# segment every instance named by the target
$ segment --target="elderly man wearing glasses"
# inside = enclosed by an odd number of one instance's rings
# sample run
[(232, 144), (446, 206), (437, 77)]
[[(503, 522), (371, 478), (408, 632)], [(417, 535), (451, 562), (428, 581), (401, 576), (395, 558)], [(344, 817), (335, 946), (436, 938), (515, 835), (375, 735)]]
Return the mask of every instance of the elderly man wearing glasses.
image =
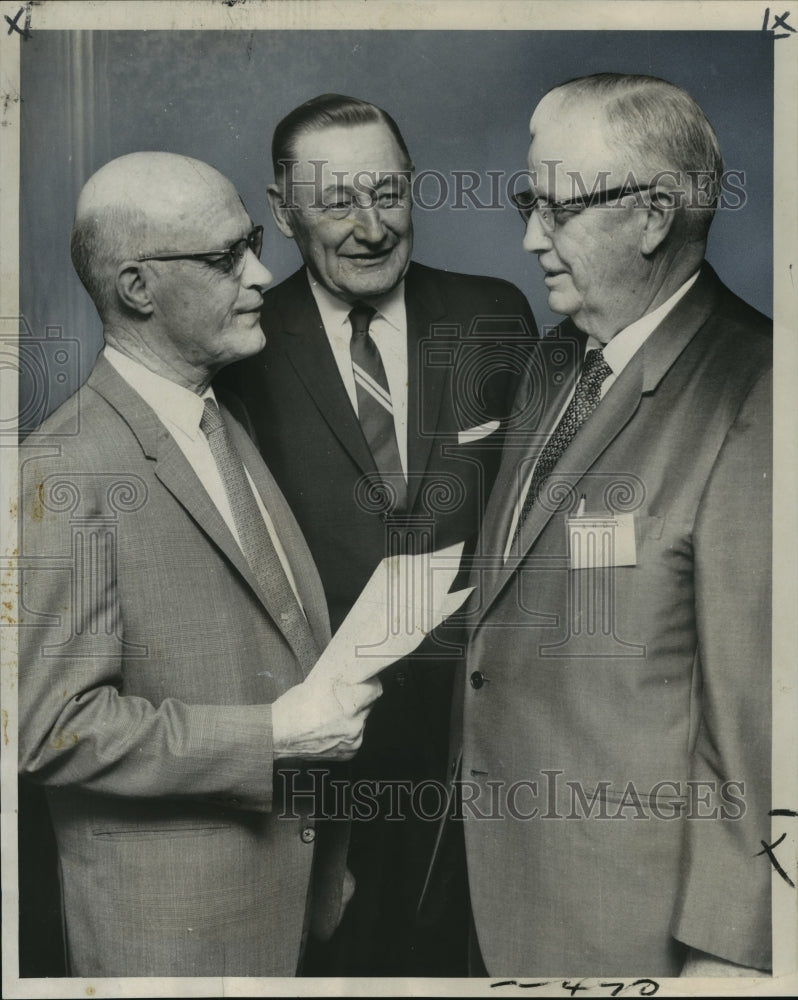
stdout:
[(472, 972), (498, 976), (759, 974), (770, 967), (769, 863), (760, 855), (770, 809), (771, 323), (725, 287), (703, 256), (721, 188), (722, 162), (715, 133), (692, 97), (664, 80), (604, 73), (564, 83), (544, 96), (531, 117), (530, 192), (517, 197), (525, 225), (524, 248), (538, 257), (552, 309), (567, 315), (544, 375), (533, 383), (538, 405), (516, 404), (529, 418), (507, 441), (477, 551), (491, 555), (476, 568), (482, 597), (471, 615), (465, 675), (456, 696), (460, 722), (450, 764), (459, 769), (472, 913)]
[(87, 382), (21, 446), (21, 609), (19, 665), (21, 772), (46, 788), (58, 845), (69, 972), (79, 977), (295, 975), (307, 934), (330, 936), (352, 891), (346, 877), (347, 824), (316, 822), (307, 804), (281, 802), (285, 767), (292, 779), (313, 761), (347, 760), (356, 752), (379, 681), (334, 687), (307, 676), (330, 636), (322, 583), (297, 523), (259, 454), (210, 381), (223, 366), (261, 350), (260, 307), (271, 276), (259, 260), (262, 229), (253, 225), (232, 184), (203, 162), (167, 153), (134, 153), (108, 163), (88, 181), (79, 198), (72, 239), (73, 262), (103, 321), (105, 345)]

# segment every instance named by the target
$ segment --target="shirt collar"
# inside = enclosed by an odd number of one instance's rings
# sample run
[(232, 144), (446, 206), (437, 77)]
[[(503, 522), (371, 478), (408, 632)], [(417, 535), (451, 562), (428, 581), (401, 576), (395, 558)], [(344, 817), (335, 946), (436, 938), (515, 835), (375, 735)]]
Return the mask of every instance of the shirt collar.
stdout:
[(641, 317), (614, 336), (607, 344), (603, 345), (590, 335), (586, 345), (586, 350), (603, 347), (603, 356), (615, 375), (619, 374), (650, 335), (689, 290), (697, 279), (699, 271), (692, 275), (668, 299), (655, 309)]
[(104, 351), (105, 357), (118, 373), (144, 400), (155, 412), (162, 422), (180, 431), (193, 441), (200, 432), (200, 424), (205, 400), (209, 398), (215, 401), (215, 396), (210, 386), (200, 395), (152, 371), (139, 362), (106, 344)]
[[(310, 270), (306, 271), (311, 290), (318, 307), (325, 328), (337, 328), (344, 325), (349, 326), (348, 319), (352, 305), (334, 295), (311, 275)], [(381, 296), (362, 299), (376, 309), (376, 316), (383, 319), (396, 330), (401, 331), (404, 317), (404, 279), (389, 291)]]

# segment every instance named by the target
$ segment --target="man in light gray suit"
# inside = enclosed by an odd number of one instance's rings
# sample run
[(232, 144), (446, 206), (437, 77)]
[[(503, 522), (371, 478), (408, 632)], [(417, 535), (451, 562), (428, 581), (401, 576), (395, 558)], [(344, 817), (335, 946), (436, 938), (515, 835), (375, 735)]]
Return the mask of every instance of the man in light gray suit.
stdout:
[(360, 744), (365, 718), (380, 689), (378, 680), (352, 686), (306, 678), (330, 635), (320, 579), (293, 515), (240, 423), (210, 386), (217, 370), (262, 349), (261, 292), (272, 278), (259, 261), (262, 229), (254, 226), (232, 184), (205, 163), (166, 153), (135, 153), (110, 162), (90, 179), (79, 198), (72, 241), (73, 261), (103, 320), (105, 345), (87, 382), (21, 447), (20, 769), (46, 789), (57, 840), (70, 974), (81, 976), (190, 975), (295, 975), (308, 933), (330, 936), (352, 891), (345, 873), (346, 823), (315, 823), (309, 803), (286, 796), (286, 771), (293, 789), (313, 761), (350, 758)]
[(473, 969), (495, 975), (759, 975), (771, 967), (770, 865), (760, 846), (770, 833), (771, 322), (732, 293), (704, 259), (708, 232), (720, 194), (723, 165), (715, 133), (693, 98), (672, 84), (648, 77), (605, 74), (566, 82), (545, 95), (530, 118), (529, 191), (517, 201), (525, 224), (524, 248), (538, 257), (552, 308), (565, 316), (531, 400), (513, 438), (508, 439), (483, 526), (480, 606), (473, 608), (465, 681), (458, 694), (462, 757), (463, 809), (473, 921)]

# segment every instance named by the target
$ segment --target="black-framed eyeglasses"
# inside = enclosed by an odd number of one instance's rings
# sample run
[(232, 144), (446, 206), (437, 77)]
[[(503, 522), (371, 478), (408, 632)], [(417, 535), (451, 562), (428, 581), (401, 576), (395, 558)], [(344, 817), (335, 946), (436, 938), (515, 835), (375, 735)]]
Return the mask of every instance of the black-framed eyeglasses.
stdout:
[(545, 232), (552, 233), (570, 217), (595, 206), (603, 205), (628, 195), (651, 191), (651, 185), (640, 186), (633, 184), (627, 184), (619, 187), (594, 191), (586, 195), (562, 201), (558, 201), (540, 196), (536, 196), (531, 188), (510, 195), (526, 226), (534, 211), (537, 215)]
[(213, 250), (193, 252), (172, 251), (151, 255), (139, 255), (136, 259), (140, 262), (146, 261), (199, 260), (204, 261), (214, 266), (220, 266), (226, 273), (238, 275), (242, 272), (247, 251), (251, 250), (259, 259), (262, 249), (264, 226), (257, 226), (246, 236), (236, 241), (228, 248)]

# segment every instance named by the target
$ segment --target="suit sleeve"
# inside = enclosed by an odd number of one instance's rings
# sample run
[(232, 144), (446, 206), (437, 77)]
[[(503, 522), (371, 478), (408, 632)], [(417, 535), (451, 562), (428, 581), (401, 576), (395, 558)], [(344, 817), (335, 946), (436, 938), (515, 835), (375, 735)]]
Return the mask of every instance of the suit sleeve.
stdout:
[[(271, 808), (273, 759), (270, 705), (219, 706), (189, 704), (167, 697), (157, 707), (145, 698), (123, 694), (124, 628), (124, 613), (112, 556), (92, 563), (72, 556), (69, 514), (44, 505), (41, 494), (47, 473), (60, 466), (28, 462), (21, 500), (22, 528), (19, 646), (19, 764), (21, 774), (45, 785), (76, 787), (101, 794), (137, 798), (199, 798), (243, 809), (267, 812)], [(94, 527), (102, 527), (103, 499), (97, 496)]]
[[(686, 820), (686, 862), (674, 935), (692, 948), (743, 966), (766, 970), (771, 967), (770, 892), (771, 867), (766, 855), (757, 856), (770, 830), (771, 746), (771, 591), (772, 385), (769, 373), (754, 386), (728, 433), (703, 496), (694, 534), (695, 579), (698, 644), (696, 669), (701, 678), (699, 723), (691, 759), (691, 777), (699, 793), (720, 788), (720, 816), (700, 819), (703, 809), (693, 808), (694, 818)], [(730, 793), (724, 804), (723, 783)]]

